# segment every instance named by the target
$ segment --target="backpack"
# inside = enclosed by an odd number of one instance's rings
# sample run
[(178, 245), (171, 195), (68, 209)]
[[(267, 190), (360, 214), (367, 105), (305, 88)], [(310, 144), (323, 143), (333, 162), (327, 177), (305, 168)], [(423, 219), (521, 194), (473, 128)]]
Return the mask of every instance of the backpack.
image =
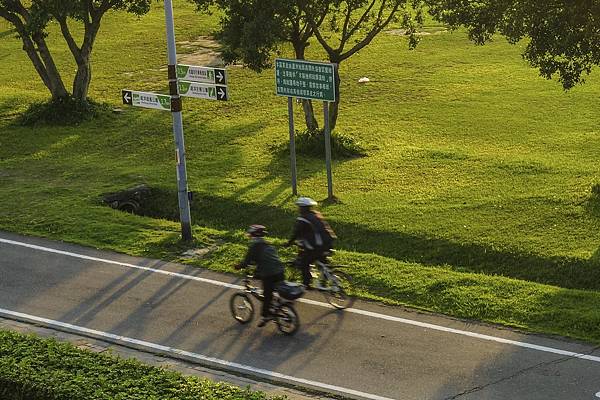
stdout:
[(298, 219), (308, 224), (311, 228), (314, 234), (314, 241), (311, 241), (311, 244), (318, 248), (326, 250), (332, 249), (334, 240), (337, 238), (334, 232), (328, 223), (324, 220), (320, 218), (313, 214), (306, 216), (309, 218), (299, 217)]
[(280, 296), (287, 300), (295, 300), (301, 297), (304, 293), (304, 286), (297, 283), (283, 281), (276, 287), (276, 291), (278, 292)]

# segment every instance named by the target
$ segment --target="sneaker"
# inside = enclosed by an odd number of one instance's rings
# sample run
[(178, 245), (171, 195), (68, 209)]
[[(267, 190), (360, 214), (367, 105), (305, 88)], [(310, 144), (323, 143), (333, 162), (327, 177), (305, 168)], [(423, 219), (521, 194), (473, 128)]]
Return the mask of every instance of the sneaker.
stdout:
[(271, 321), (274, 318), (272, 317), (262, 317), (257, 326), (259, 327), (263, 327), (265, 326), (267, 322)]

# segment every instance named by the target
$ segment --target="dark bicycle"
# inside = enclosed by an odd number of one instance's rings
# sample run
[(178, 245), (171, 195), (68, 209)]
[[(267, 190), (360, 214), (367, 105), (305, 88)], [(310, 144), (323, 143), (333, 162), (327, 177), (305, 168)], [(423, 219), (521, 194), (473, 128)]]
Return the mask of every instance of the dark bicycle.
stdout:
[[(352, 278), (345, 272), (341, 269), (346, 267), (339, 265), (332, 265), (327, 258), (327, 262), (315, 261), (311, 266), (311, 274), (313, 278), (317, 282), (314, 288), (323, 294), (329, 304), (338, 309), (345, 309), (350, 307), (355, 299), (347, 295), (347, 290), (352, 286)], [(298, 268), (295, 260), (287, 261), (287, 265), (294, 269)], [(333, 253), (332, 249), (327, 255), (329, 258)]]
[[(300, 325), (299, 317), (293, 305), (294, 300), (302, 296), (304, 289), (302, 285), (288, 282), (282, 282), (276, 288), (274, 293), (270, 311), (273, 316), (279, 331), (287, 335), (292, 335), (296, 333)], [(247, 275), (244, 279), (244, 289), (232, 295), (230, 302), (230, 309), (233, 316), (239, 323), (245, 324), (252, 321), (255, 311), (251, 296), (262, 302), (264, 299), (261, 289), (251, 284), (252, 275)]]

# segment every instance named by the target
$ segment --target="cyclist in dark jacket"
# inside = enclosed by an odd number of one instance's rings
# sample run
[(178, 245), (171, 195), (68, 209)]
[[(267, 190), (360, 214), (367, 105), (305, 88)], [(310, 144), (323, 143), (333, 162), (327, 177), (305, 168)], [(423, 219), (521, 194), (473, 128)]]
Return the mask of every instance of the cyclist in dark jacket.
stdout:
[(251, 225), (247, 231), (250, 241), (250, 245), (243, 261), (235, 267), (238, 269), (242, 269), (252, 265), (256, 265), (256, 269), (255, 276), (262, 281), (264, 300), (262, 306), (262, 317), (258, 325), (260, 327), (264, 326), (267, 322), (274, 319), (270, 312), (271, 304), (275, 287), (284, 280), (284, 268), (279, 258), (275, 248), (267, 243), (264, 238), (267, 232), (265, 227), (261, 225)]
[(307, 289), (312, 289), (311, 283), (312, 279), (310, 271), (310, 264), (318, 260), (325, 263), (327, 253), (332, 247), (332, 241), (336, 238), (335, 234), (329, 225), (324, 219), (320, 213), (311, 208), (318, 204), (313, 200), (307, 197), (301, 197), (295, 202), (299, 209), (299, 215), (295, 222), (292, 235), (287, 244), (288, 246), (296, 243), (300, 249), (299, 253), (295, 262), (301, 271), (303, 276), (303, 283)]

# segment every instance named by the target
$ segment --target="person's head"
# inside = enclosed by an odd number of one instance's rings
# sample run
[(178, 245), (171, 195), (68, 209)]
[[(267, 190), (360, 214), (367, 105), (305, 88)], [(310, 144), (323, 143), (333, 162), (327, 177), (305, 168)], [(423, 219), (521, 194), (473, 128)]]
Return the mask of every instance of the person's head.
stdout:
[(306, 213), (311, 211), (312, 207), (316, 206), (317, 202), (312, 199), (308, 197), (301, 197), (296, 200), (295, 204), (298, 206), (300, 213)]
[(257, 224), (253, 224), (248, 228), (246, 232), (249, 238), (260, 238), (265, 236), (267, 232), (266, 227), (262, 225)]

